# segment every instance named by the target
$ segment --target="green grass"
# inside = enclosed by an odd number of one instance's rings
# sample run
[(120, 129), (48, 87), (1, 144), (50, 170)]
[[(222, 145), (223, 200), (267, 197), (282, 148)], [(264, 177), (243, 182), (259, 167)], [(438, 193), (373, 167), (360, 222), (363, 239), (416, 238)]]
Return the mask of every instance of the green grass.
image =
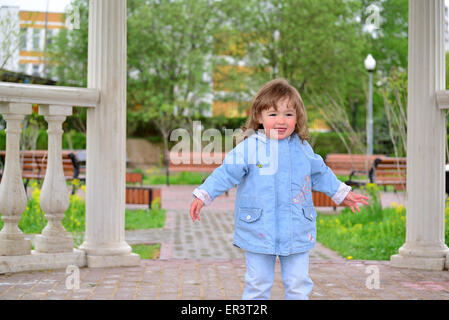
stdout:
[[(207, 178), (210, 173), (192, 172), (186, 172), (185, 171), (181, 172), (169, 173), (169, 183), (172, 185), (198, 185), (202, 183), (202, 179)], [(143, 178), (143, 185), (157, 185), (166, 183), (166, 174), (160, 174), (156, 173), (146, 172)]]
[(153, 208), (149, 210), (144, 209), (142, 210), (126, 210), (125, 217), (125, 229), (128, 230), (146, 229), (155, 228), (161, 228), (164, 226), (166, 215), (164, 209)]
[[(317, 221), (317, 241), (329, 248), (337, 252), (342, 256), (350, 259), (365, 260), (389, 260), (391, 256), (398, 253), (398, 249), (405, 243), (406, 223), (406, 209), (401, 205), (393, 204), (393, 207), (381, 208), (377, 195), (380, 189), (375, 185), (371, 184), (361, 190), (367, 191), (370, 198), (369, 205), (360, 207), (360, 212), (353, 213), (349, 208), (344, 208), (339, 215), (326, 215), (318, 212)], [(446, 244), (449, 244), (449, 227), (447, 222), (449, 215), (449, 202), (446, 203), (445, 218), (445, 234)]]
[(405, 210), (396, 208), (385, 208), (381, 214), (374, 214), (362, 207), (360, 212), (353, 213), (349, 208), (344, 208), (339, 216), (331, 216), (318, 213), (317, 222), (317, 241), (329, 248), (337, 252), (344, 257), (349, 257), (353, 259), (368, 260), (389, 260), (391, 255), (396, 254), (405, 241)]
[[(155, 199), (152, 204), (152, 209), (134, 210), (125, 210), (125, 229), (130, 230), (154, 228), (160, 228), (164, 226), (165, 220), (165, 214), (166, 210), (160, 208), (160, 200)], [(28, 234), (40, 234), (47, 223), (45, 214), (40, 208), (39, 202), (40, 196), (40, 189), (36, 182), (31, 185), (33, 189), (26, 208), (22, 214), (19, 226), (23, 233)], [(73, 233), (75, 238), (80, 238), (85, 229), (85, 200), (77, 195), (70, 195), (70, 203), (69, 207), (66, 211), (63, 219), (62, 224), (66, 230)], [(3, 228), (4, 222), (0, 218), (0, 229)], [(78, 239), (74, 242), (82, 241), (82, 239)]]
[(157, 259), (159, 255), (161, 245), (158, 243), (159, 244), (147, 245), (143, 244), (139, 245), (131, 245), (132, 249), (132, 252), (135, 253), (139, 254), (141, 259)]

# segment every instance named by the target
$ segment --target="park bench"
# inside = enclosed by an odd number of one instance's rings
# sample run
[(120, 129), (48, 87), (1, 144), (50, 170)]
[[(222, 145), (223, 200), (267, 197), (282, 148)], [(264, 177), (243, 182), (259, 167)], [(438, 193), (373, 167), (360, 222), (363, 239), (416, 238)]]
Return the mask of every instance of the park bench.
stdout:
[[(196, 152), (191, 152), (185, 157), (189, 160), (184, 163), (177, 163), (181, 157), (181, 153), (170, 152), (169, 157), (169, 172), (180, 172), (182, 171), (195, 172), (212, 173), (215, 169), (221, 165), (227, 153), (222, 152), (216, 156), (220, 159), (219, 163), (214, 163), (217, 161), (214, 161), (215, 154), (204, 153)], [(228, 196), (229, 192), (225, 190), (225, 195)], [(205, 179), (203, 177), (202, 182), (204, 183)], [(206, 162), (203, 157), (207, 159)]]
[(130, 186), (126, 185), (126, 204), (147, 204), (150, 210), (153, 200), (159, 198), (161, 199), (161, 188), (155, 188), (144, 186)]
[[(406, 184), (406, 158), (393, 158), (385, 157), (383, 158), (376, 158), (369, 171), (355, 170), (350, 174), (349, 179), (345, 183), (350, 186), (359, 187), (368, 183), (374, 183), (380, 186), (384, 186), (384, 191), (388, 185), (394, 186), (394, 191), (405, 190)], [(352, 177), (357, 173), (364, 173), (368, 179), (361, 180), (357, 180)]]
[(395, 191), (400, 190), (405, 190), (406, 184), (406, 158), (385, 158), (383, 159), (378, 159), (381, 161), (375, 161), (373, 167), (373, 171), (372, 178), (371, 182), (383, 186), (393, 185)]
[[(38, 180), (40, 184), (45, 177), (47, 166), (48, 155), (47, 150), (27, 150), (20, 152), (20, 157), (22, 172), (22, 177), (25, 181), (24, 185), (26, 190), (30, 180), (33, 179)], [(75, 168), (79, 165), (78, 164), (76, 157), (72, 151), (68, 150), (62, 150), (62, 162), (64, 173), (66, 180), (78, 179), (78, 173)], [(2, 175), (5, 162), (6, 151), (0, 151), (0, 165), (1, 163), (0, 179)]]
[(324, 193), (316, 191), (312, 191), (312, 200), (315, 208), (316, 207), (333, 207), (334, 212), (338, 206), (344, 206), (341, 204), (337, 205), (331, 198)]
[[(178, 163), (181, 159), (181, 153), (169, 152), (169, 171), (172, 172), (188, 171), (191, 172), (211, 172), (221, 165), (227, 153), (222, 152), (216, 156), (219, 160), (220, 158), (219, 163), (215, 163), (214, 158), (215, 154), (202, 153), (198, 152), (190, 152), (186, 157), (185, 163)], [(206, 162), (203, 158), (207, 158)]]
[(334, 174), (339, 175), (349, 175), (354, 171), (358, 171), (367, 172), (371, 168), (373, 163), (376, 158), (384, 158), (387, 156), (381, 155), (374, 155), (370, 156), (357, 154), (327, 154), (325, 161), (326, 165), (332, 170)]

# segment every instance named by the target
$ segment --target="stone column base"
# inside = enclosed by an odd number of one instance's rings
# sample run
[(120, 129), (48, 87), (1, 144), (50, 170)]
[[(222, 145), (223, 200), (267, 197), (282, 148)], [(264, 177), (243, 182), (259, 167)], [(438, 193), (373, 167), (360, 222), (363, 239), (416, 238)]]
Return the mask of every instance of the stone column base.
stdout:
[(34, 250), (29, 255), (15, 256), (0, 256), (0, 274), (28, 271), (32, 271), (65, 268), (70, 265), (74, 265), (80, 267), (84, 267), (86, 264), (86, 259), (85, 252), (74, 248), (72, 252), (58, 253), (39, 253)]
[(449, 270), (449, 254), (446, 255), (445, 268), (447, 270)]
[(43, 253), (51, 253), (72, 252), (74, 245), (72, 236), (67, 233), (67, 236), (51, 237), (47, 237), (43, 235), (36, 235), (35, 240), (35, 244), (36, 252)]
[(104, 256), (87, 255), (87, 267), (92, 268), (117, 267), (121, 267), (136, 266), (140, 265), (140, 255), (133, 253), (125, 255), (102, 255)]
[(31, 252), (31, 241), (27, 239), (16, 239), (18, 240), (4, 239), (0, 238), (0, 256), (16, 256), (29, 255)]
[(419, 269), (425, 270), (440, 271), (444, 270), (446, 262), (448, 258), (443, 257), (439, 258), (429, 257), (404, 256), (400, 254), (397, 254), (390, 257), (390, 265), (394, 267), (404, 268)]

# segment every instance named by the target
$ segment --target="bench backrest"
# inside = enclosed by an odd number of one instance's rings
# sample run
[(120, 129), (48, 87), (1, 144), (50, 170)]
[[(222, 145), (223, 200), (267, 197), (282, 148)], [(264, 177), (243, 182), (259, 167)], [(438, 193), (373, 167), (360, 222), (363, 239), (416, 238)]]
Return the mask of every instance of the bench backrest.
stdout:
[(221, 165), (227, 153), (223, 152), (215, 154), (213, 153), (207, 153), (191, 152), (186, 154), (185, 158), (181, 158), (181, 153), (176, 154), (176, 152), (170, 152), (169, 157), (169, 170), (174, 172), (177, 171), (185, 171), (206, 172), (210, 172), (212, 171)]
[(407, 165), (406, 162), (406, 158), (385, 158), (377, 162), (374, 168), (374, 174), (373, 178), (375, 183), (392, 183), (390, 184), (399, 183), (405, 183), (406, 179), (406, 169)]
[(376, 158), (385, 158), (385, 155), (373, 155), (369, 156), (357, 154), (327, 154), (325, 161), (326, 165), (336, 174), (344, 174), (349, 175), (353, 170), (363, 171), (367, 172), (372, 166)]
[[(47, 150), (29, 150), (25, 151), (21, 151), (19, 156), (22, 172), (22, 176), (25, 178), (30, 178), (43, 179), (45, 176), (48, 160), (48, 155)], [(73, 178), (75, 175), (75, 167), (72, 158), (71, 153), (67, 151), (62, 151), (62, 163), (64, 174), (66, 178)], [(0, 156), (4, 165), (5, 159), (6, 151), (1, 151)]]
[(126, 183), (142, 183), (143, 181), (143, 174), (138, 172), (126, 172)]

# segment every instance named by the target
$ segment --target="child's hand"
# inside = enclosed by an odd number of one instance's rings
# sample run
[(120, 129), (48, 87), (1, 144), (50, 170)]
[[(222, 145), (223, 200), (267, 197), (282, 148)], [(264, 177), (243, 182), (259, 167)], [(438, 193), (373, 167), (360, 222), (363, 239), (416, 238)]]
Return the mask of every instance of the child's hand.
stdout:
[(197, 198), (196, 198), (192, 201), (190, 209), (190, 215), (193, 222), (197, 219), (200, 221), (199, 213), (201, 209), (204, 205), (203, 201)]
[(368, 205), (368, 202), (364, 200), (368, 200), (368, 197), (363, 195), (354, 193), (351, 190), (346, 197), (342, 202), (343, 205), (348, 206), (350, 207), (353, 213), (355, 213), (354, 207), (356, 208), (359, 213), (361, 211), (357, 205), (357, 201), (358, 202)]

